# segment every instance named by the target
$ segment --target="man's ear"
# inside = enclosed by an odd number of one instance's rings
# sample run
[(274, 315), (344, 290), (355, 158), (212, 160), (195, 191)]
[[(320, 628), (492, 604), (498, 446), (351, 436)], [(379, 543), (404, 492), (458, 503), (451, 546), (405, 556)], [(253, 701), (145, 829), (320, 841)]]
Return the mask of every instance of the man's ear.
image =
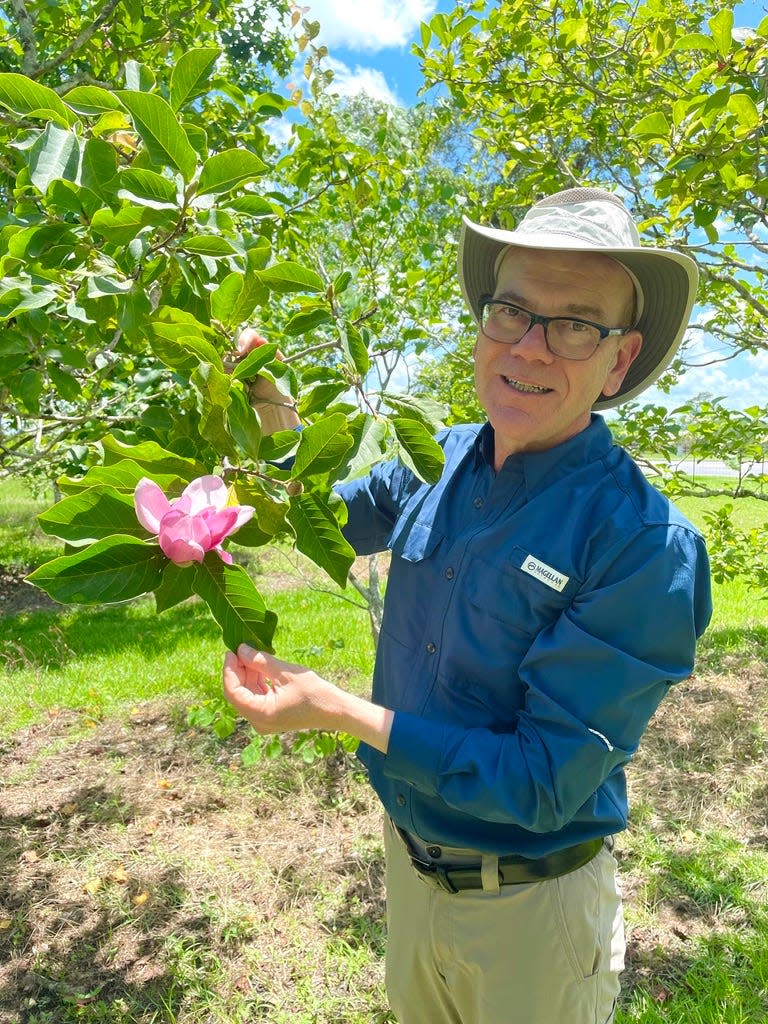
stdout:
[(605, 397), (611, 397), (617, 393), (630, 367), (640, 352), (642, 345), (642, 334), (635, 329), (622, 336), (617, 347), (616, 355), (613, 365), (608, 371), (602, 392)]

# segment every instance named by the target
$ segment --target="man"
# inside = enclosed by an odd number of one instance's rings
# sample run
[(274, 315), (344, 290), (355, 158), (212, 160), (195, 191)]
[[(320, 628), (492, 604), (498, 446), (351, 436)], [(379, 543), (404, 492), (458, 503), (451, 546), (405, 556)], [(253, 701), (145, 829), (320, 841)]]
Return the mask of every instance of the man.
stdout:
[(627, 826), (624, 769), (667, 688), (691, 673), (695, 644), (711, 617), (708, 563), (701, 536), (644, 478), (627, 454), (614, 445), (599, 411), (635, 396), (656, 379), (678, 348), (694, 301), (697, 272), (692, 260), (676, 252), (641, 247), (635, 226), (620, 200), (601, 189), (570, 189), (537, 203), (513, 232), (465, 222), (458, 259), (462, 292), (478, 324), (474, 381), (489, 423), (450, 429), (440, 439), (446, 454), (445, 472), (437, 485), (427, 487), (394, 462), (339, 488), (350, 510), (345, 535), (360, 554), (390, 548), (392, 559), (371, 702), (349, 695), (308, 670), (244, 648), (224, 662), (226, 696), (260, 733), (306, 728), (339, 729), (361, 738), (360, 755), (386, 811), (388, 922), (387, 991), (400, 1024), (605, 1024), (613, 1019), (624, 952), (621, 904), (615, 881), (611, 836)]

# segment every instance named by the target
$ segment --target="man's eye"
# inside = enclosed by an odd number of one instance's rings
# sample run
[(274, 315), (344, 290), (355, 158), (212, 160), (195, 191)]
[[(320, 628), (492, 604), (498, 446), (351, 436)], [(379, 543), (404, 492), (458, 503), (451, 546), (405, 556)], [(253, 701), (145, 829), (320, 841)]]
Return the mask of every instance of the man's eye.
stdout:
[(575, 320), (573, 321), (567, 321), (568, 330), (574, 333), (582, 333), (590, 331), (589, 325), (580, 321)]
[(500, 307), (502, 315), (511, 319), (518, 319), (523, 315), (521, 310), (519, 308), (512, 306), (504, 306)]

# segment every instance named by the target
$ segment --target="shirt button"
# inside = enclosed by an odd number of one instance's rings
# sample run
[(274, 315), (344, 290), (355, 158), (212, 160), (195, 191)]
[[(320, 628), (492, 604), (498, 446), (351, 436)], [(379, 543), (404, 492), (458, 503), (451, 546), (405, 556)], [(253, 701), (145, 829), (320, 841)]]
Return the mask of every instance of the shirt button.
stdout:
[(426, 644), (426, 651), (431, 654), (435, 653), (436, 649), (437, 649), (435, 644), (432, 642), (430, 642)]
[(435, 845), (431, 845), (426, 847), (426, 851), (429, 856), (434, 859), (439, 859), (442, 855), (442, 851), (440, 847)]
[(452, 567), (448, 567), (445, 571), (444, 575), (446, 579), (451, 580), (454, 578), (454, 570)]
[(482, 507), (484, 503), (484, 499), (479, 496), (475, 498), (473, 503), (475, 508), (478, 509)]
[(399, 806), (405, 806), (406, 802), (406, 797), (402, 794), (398, 794), (396, 799)]

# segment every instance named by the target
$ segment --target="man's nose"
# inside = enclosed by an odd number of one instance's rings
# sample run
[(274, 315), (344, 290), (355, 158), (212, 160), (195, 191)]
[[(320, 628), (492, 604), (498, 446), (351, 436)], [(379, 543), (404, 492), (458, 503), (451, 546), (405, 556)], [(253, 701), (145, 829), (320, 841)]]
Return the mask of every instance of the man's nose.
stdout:
[(527, 358), (550, 362), (554, 357), (547, 344), (544, 326), (539, 323), (531, 325), (514, 348), (520, 354)]

